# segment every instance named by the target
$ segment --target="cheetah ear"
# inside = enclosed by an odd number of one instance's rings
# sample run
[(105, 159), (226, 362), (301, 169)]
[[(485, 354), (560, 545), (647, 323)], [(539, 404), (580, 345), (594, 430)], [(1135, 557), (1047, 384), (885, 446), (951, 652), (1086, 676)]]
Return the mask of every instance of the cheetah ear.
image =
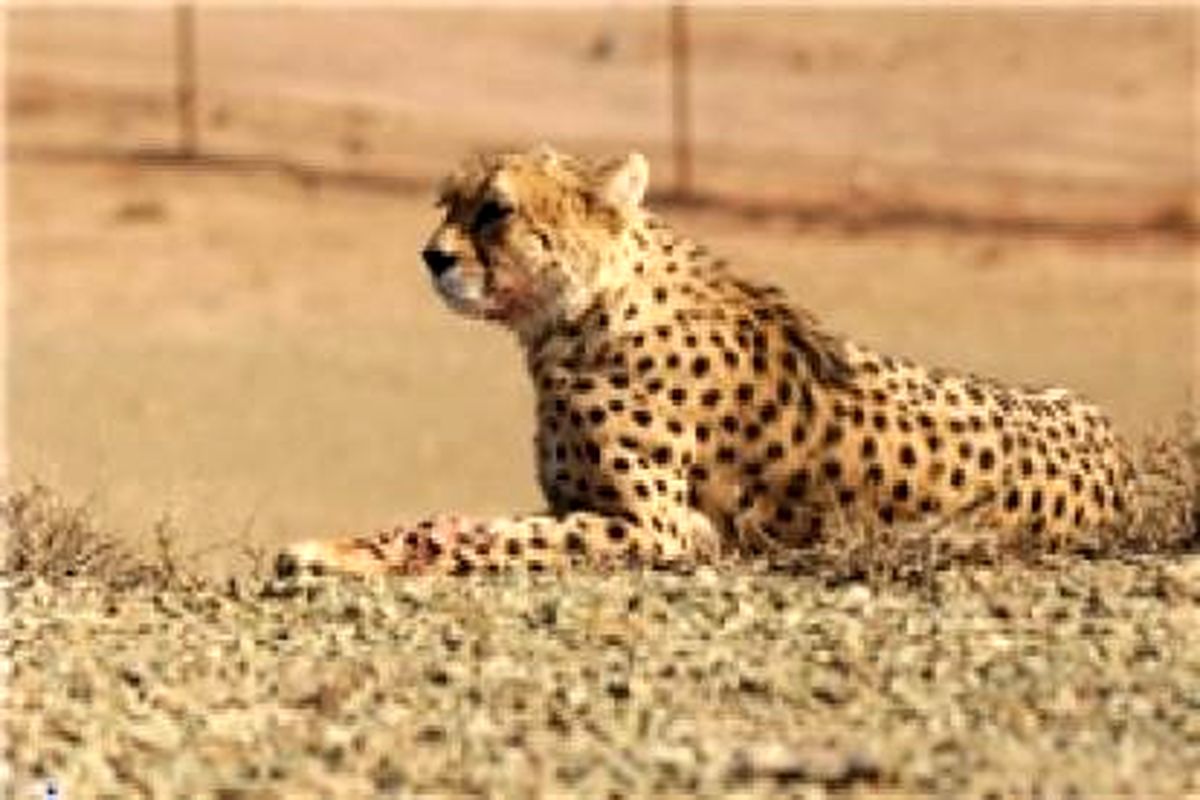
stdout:
[(648, 185), (649, 169), (647, 160), (641, 153), (633, 152), (626, 157), (602, 168), (599, 175), (597, 195), (601, 202), (615, 210), (626, 213), (636, 210), (641, 206)]

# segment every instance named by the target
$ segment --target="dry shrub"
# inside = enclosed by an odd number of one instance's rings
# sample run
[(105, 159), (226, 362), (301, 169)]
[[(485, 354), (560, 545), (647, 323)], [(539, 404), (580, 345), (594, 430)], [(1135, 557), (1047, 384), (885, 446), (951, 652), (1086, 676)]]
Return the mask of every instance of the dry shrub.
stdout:
[(0, 514), (7, 536), (3, 574), (16, 578), (34, 577), (53, 582), (82, 578), (94, 579), (116, 587), (150, 584), (162, 586), (185, 584), (192, 580), (178, 565), (169, 527), (165, 520), (155, 526), (155, 534), (158, 553), (153, 561), (135, 556), (119, 539), (100, 528), (88, 503), (68, 502), (44, 484), (34, 483), (27, 487), (14, 491), (0, 502)]
[(1135, 450), (1135, 464), (1138, 475), (1138, 519), (1128, 530), (1126, 545), (1129, 549), (1146, 552), (1194, 549), (1200, 546), (1200, 422), (1194, 412), (1181, 416), (1170, 428), (1147, 435)]

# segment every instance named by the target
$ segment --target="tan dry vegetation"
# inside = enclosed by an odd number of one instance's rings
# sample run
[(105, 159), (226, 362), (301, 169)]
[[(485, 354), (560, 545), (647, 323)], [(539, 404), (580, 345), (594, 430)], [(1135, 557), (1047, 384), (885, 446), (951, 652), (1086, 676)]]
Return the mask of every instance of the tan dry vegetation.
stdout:
[[(340, 530), (357, 530), (444, 508), (484, 514), (537, 506), (530, 448), (531, 400), (516, 347), (503, 333), (454, 319), (432, 296), (415, 254), (436, 217), (429, 200), (432, 181), (469, 149), (543, 139), (592, 152), (638, 147), (651, 154), (659, 186), (669, 185), (662, 15), (655, 12), (234, 11), (202, 12), (205, 147), (224, 154), (261, 154), (334, 170), (394, 176), (394, 192), (277, 173), (112, 157), (117, 152), (169, 146), (167, 16), (150, 11), (18, 11), (10, 22), (11, 451), (16, 478), (40, 477), (73, 497), (96, 496), (100, 516), (117, 528), (146, 534), (165, 509), (196, 545), (250, 539), (266, 544)], [(1185, 228), (1194, 210), (1189, 11), (1160, 12), (704, 12), (695, 14), (700, 188), (764, 212), (753, 218), (715, 206), (665, 208), (672, 221), (857, 338), (884, 349), (1017, 382), (1066, 384), (1103, 404), (1133, 435), (1155, 427), (1195, 401), (1195, 239)], [(616, 37), (610, 57), (590, 56), (605, 31)], [(938, 225), (947, 210), (980, 225)], [(888, 209), (919, 212), (886, 225)]]

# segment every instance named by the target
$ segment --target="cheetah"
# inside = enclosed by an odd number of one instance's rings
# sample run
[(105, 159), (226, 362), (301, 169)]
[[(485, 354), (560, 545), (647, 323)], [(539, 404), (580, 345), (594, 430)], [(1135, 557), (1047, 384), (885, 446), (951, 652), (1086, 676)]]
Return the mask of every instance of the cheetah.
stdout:
[(476, 157), (444, 181), (438, 201), (445, 214), (421, 255), (437, 293), (455, 312), (508, 327), (519, 339), (536, 392), (538, 478), (548, 504), (547, 513), (475, 521), (447, 515), (371, 535), (302, 542), (284, 550), (277, 565), (283, 574), (300, 568), (358, 574), (459, 574), (510, 569), (557, 570), (579, 564), (596, 566), (697, 564), (720, 557), (785, 553), (819, 544), (835, 524), (894, 526), (910, 522), (962, 522), (1000, 538), (1067, 549), (1088, 532), (1119, 528), (1131, 513), (1132, 468), (1105, 416), (1061, 389), (1019, 390), (966, 374), (933, 369), (881, 354), (828, 331), (811, 314), (790, 304), (779, 290), (740, 279), (728, 265), (642, 207), (648, 181), (648, 161), (638, 153), (602, 162), (573, 157), (544, 146), (528, 152)]

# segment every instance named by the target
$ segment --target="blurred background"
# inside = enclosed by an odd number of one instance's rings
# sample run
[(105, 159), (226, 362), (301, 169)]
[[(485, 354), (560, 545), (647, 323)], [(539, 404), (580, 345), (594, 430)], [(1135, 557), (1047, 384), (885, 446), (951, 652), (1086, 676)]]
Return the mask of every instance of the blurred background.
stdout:
[(533, 469), (531, 395), (515, 343), (506, 333), (451, 316), (431, 293), (416, 254), (435, 222), (433, 183), (469, 152), (544, 143), (592, 155), (639, 149), (652, 160), (653, 203), (676, 225), (869, 346), (1018, 383), (1067, 385), (1107, 407), (1131, 436), (1166, 422), (1194, 402), (1198, 241), (1195, 8), (691, 9), (594, 4), (585, 9), (371, 8), (14, 9), (7, 12), (10, 479), (41, 480), (70, 497), (91, 497), (108, 525), (141, 540), (164, 513), (204, 556), (221, 563), (236, 546), (363, 529), (442, 509), (491, 514), (539, 507)]

